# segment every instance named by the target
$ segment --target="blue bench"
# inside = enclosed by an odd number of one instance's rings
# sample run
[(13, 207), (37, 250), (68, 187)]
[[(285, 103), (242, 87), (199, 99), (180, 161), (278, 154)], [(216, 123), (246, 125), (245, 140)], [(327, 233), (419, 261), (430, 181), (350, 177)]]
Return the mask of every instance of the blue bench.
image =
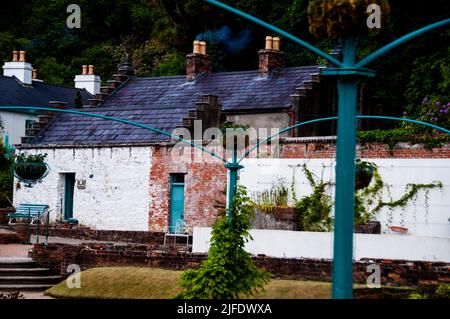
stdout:
[(22, 219), (26, 219), (31, 224), (36, 221), (44, 224), (44, 218), (49, 212), (48, 210), (49, 206), (44, 204), (20, 204), (16, 209), (15, 213), (6, 214), (9, 219), (9, 225), (14, 220)]

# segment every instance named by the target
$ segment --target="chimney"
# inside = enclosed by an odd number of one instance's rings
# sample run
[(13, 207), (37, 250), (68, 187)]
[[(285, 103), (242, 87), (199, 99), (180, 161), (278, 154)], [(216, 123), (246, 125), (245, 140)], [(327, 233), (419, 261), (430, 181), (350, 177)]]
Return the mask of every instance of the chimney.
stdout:
[(32, 84), (32, 68), (31, 64), (25, 61), (25, 51), (13, 51), (12, 56), (12, 62), (6, 62), (3, 66), (3, 75), (6, 76), (10, 76), (10, 77), (14, 76), (18, 79), (25, 84)]
[(93, 95), (100, 93), (100, 90), (101, 80), (99, 76), (94, 74), (94, 66), (92, 65), (86, 66), (88, 65), (83, 65), (82, 68), (82, 74), (78, 75), (75, 76), (75, 88), (81, 89), (85, 89), (90, 93)]
[(206, 42), (196, 40), (193, 44), (193, 53), (187, 55), (187, 80), (192, 81), (196, 79), (199, 75), (208, 74), (212, 72), (211, 59), (206, 53)]
[(265, 44), (265, 49), (259, 51), (259, 72), (261, 77), (268, 77), (270, 73), (278, 71), (281, 68), (285, 67), (286, 55), (284, 52), (280, 51), (281, 41), (279, 37), (275, 37), (267, 36), (265, 40), (266, 46)]
[(43, 80), (38, 79), (38, 70), (34, 68), (32, 70), (32, 81), (39, 82), (43, 82)]

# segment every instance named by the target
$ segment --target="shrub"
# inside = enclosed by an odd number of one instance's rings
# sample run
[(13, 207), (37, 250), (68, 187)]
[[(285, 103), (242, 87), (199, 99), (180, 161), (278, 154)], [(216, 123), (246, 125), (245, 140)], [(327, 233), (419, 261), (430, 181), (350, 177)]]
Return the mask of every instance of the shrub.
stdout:
[(203, 262), (199, 270), (188, 270), (182, 276), (181, 286), (184, 291), (176, 297), (178, 298), (189, 299), (233, 299), (237, 298), (241, 295), (252, 295), (258, 288), (262, 288), (269, 280), (271, 275), (267, 271), (258, 269), (254, 264), (250, 254), (244, 250), (244, 246), (251, 238), (249, 231), (251, 224), (250, 219), (253, 214), (253, 208), (250, 199), (247, 195), (246, 191), (243, 187), (239, 187), (235, 200), (235, 204), (232, 210), (233, 215), (229, 222), (226, 214), (221, 213), (213, 226), (210, 251), (209, 249), (208, 259)]

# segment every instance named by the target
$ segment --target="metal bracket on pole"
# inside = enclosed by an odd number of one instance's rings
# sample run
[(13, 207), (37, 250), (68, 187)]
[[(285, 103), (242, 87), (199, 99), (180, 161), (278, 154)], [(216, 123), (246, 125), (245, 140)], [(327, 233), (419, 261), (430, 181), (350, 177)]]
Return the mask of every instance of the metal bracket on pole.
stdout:
[(373, 70), (368, 69), (364, 68), (352, 67), (345, 67), (341, 68), (324, 68), (320, 70), (320, 74), (326, 76), (338, 76), (342, 77), (355, 76), (361, 77), (372, 78), (376, 76), (376, 72)]

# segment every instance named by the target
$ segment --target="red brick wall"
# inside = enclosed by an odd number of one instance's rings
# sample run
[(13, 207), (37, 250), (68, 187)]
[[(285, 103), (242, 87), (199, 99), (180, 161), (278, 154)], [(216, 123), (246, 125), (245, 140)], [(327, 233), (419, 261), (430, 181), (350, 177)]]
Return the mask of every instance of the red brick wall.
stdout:
[[(89, 268), (107, 266), (141, 266), (178, 270), (194, 269), (199, 267), (202, 261), (206, 259), (207, 255), (189, 252), (182, 250), (183, 246), (176, 247), (129, 244), (128, 245), (96, 244), (71, 245), (66, 244), (51, 244), (47, 246), (34, 244), (31, 255), (32, 259), (41, 266), (50, 268), (65, 277), (67, 276), (66, 270), (69, 264), (77, 264), (84, 270)], [(381, 285), (402, 286), (433, 285), (450, 282), (450, 264), (443, 262), (414, 261), (396, 260), (365, 259), (353, 262), (353, 277), (355, 283), (365, 284), (368, 276), (367, 267), (373, 263), (381, 267)], [(272, 273), (276, 278), (298, 280), (308, 280), (331, 281), (332, 269), (332, 260), (324, 259), (310, 259), (304, 258), (296, 259), (268, 257), (264, 255), (252, 256), (257, 266), (265, 269)]]
[[(419, 146), (398, 145), (391, 151), (388, 146), (381, 144), (371, 144), (367, 146), (358, 146), (357, 151), (357, 155), (362, 158), (450, 158), (450, 144), (439, 148), (434, 148), (430, 150)], [(282, 143), (280, 153), (282, 158), (335, 158), (336, 147), (335, 143), (320, 143), (315, 142), (309, 143), (301, 142), (303, 143)]]
[(174, 157), (171, 152), (177, 152), (173, 147), (153, 147), (152, 166), (150, 176), (150, 194), (149, 231), (163, 231), (165, 226), (169, 226), (170, 196), (170, 184), (169, 182), (170, 174), (177, 173), (185, 173), (185, 213), (184, 217), (186, 224), (193, 226), (203, 226), (210, 225), (214, 222), (218, 209), (216, 203), (225, 203), (225, 196), (223, 193), (226, 183), (226, 170), (222, 162), (207, 154), (202, 155), (200, 150), (196, 150), (189, 154), (184, 153)]

